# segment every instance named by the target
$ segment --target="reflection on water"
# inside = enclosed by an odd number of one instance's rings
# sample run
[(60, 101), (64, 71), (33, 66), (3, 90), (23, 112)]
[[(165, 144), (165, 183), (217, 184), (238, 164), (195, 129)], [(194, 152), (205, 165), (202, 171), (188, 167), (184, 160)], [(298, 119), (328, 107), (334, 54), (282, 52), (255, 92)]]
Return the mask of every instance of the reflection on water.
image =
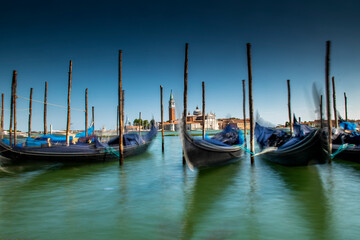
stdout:
[(303, 218), (304, 228), (307, 229), (308, 239), (330, 239), (329, 231), (330, 232), (328, 219), (332, 218), (328, 209), (329, 205), (324, 192), (323, 184), (321, 180), (316, 166), (311, 166), (291, 168), (284, 167), (282, 166), (269, 164), (270, 168), (275, 172), (284, 183), (284, 185), (291, 195), (293, 201), (293, 212), (294, 216), (299, 216)]
[[(213, 210), (219, 202), (221, 202), (222, 198), (226, 198), (226, 190), (232, 186), (233, 178), (239, 170), (240, 164), (236, 163), (231, 165), (215, 168), (202, 170), (197, 173), (193, 189), (186, 197), (186, 205), (183, 223), (183, 234), (182, 239), (189, 239), (196, 236), (196, 230), (200, 228), (204, 223), (209, 224), (209, 220), (208, 218)], [(205, 237), (214, 237), (214, 234), (219, 234), (218, 237), (223, 238), (227, 236), (221, 236), (222, 232), (218, 233), (211, 232), (212, 236), (202, 236)], [(217, 226), (207, 227), (211, 229)], [(217, 211), (222, 211), (222, 209), (217, 209)]]
[(0, 239), (167, 239), (335, 239), (357, 239), (360, 233), (360, 169), (358, 164), (338, 161), (324, 165), (292, 168), (267, 163), (259, 158), (255, 158), (255, 165), (251, 166), (248, 155), (239, 162), (231, 165), (197, 172), (192, 172), (182, 166), (181, 143), (179, 137), (165, 137), (165, 153), (161, 154), (161, 136), (158, 137), (147, 153), (137, 157), (125, 159), (125, 164), (121, 168), (117, 162), (79, 166), (65, 166), (57, 164), (34, 164), (18, 166), (8, 166), (0, 168)]

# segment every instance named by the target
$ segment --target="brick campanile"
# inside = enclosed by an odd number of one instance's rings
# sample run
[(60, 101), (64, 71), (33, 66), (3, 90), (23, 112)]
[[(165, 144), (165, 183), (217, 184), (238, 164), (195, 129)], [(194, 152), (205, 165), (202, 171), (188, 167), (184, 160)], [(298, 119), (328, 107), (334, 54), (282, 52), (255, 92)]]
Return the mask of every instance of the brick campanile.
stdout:
[(175, 121), (175, 102), (173, 98), (172, 89), (171, 91), (169, 103), (169, 122), (172, 123)]

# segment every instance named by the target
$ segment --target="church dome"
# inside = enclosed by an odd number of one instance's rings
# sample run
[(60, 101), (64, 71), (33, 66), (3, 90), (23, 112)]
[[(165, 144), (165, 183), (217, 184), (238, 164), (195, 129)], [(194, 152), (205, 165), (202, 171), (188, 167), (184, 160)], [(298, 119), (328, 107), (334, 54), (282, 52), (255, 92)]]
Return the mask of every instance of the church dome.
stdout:
[(198, 107), (198, 105), (194, 111), (193, 110), (193, 115), (197, 116), (202, 115), (201, 111)]

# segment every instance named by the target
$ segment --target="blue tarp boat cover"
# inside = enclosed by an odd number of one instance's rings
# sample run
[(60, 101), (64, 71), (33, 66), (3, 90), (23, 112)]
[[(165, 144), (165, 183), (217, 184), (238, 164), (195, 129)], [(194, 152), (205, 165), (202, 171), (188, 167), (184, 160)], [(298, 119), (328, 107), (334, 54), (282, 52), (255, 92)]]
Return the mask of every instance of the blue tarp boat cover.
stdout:
[(312, 132), (316, 130), (306, 125), (302, 125), (295, 121), (293, 125), (294, 135), (292, 136), (286, 132), (282, 130), (269, 128), (261, 126), (260, 124), (256, 123), (255, 130), (255, 136), (259, 145), (263, 148), (272, 147), (278, 147), (279, 149), (283, 149), (291, 146), (299, 142), (306, 136)]
[(210, 138), (206, 138), (207, 141), (218, 145), (225, 144), (225, 146), (228, 145), (242, 145), (244, 142), (242, 131), (235, 128), (230, 125), (227, 125), (225, 129), (222, 131), (216, 134), (212, 137)]
[[(34, 138), (29, 138), (29, 136), (26, 140), (25, 145), (31, 147), (37, 146), (41, 146), (41, 144), (45, 144), (49, 141), (47, 140), (50, 139), (50, 143), (61, 143), (66, 142), (66, 136), (58, 136), (51, 134), (46, 134), (48, 135), (44, 135)], [(94, 126), (93, 125), (87, 130), (88, 132), (88, 136), (90, 136), (93, 134), (94, 130)], [(85, 131), (78, 133), (75, 136), (75, 138), (78, 138), (85, 137)], [(72, 136), (69, 136), (69, 140), (70, 142), (74, 139), (73, 138)]]
[(352, 123), (345, 121), (341, 122), (340, 121), (339, 125), (341, 128), (345, 130), (356, 131), (356, 124), (354, 123)]
[(356, 132), (345, 132), (345, 130), (340, 128), (333, 128), (332, 131), (333, 132), (332, 136), (333, 144), (341, 144), (341, 145), (346, 143), (349, 144), (353, 144), (360, 145), (360, 133)]
[[(129, 146), (140, 145), (151, 140), (157, 133), (157, 128), (154, 126), (153, 125), (149, 133), (140, 137), (139, 134), (135, 133), (128, 133), (123, 135), (123, 140), (124, 146)], [(110, 145), (119, 144), (119, 137), (116, 137), (112, 139), (106, 144)]]

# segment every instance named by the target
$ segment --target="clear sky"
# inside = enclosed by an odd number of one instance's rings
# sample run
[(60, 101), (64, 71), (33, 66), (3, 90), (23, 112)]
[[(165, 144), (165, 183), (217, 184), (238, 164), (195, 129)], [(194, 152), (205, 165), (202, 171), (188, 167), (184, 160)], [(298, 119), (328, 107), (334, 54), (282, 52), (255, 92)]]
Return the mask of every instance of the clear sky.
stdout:
[[(69, 59), (73, 61), (73, 84), (71, 102), (73, 109), (84, 109), (85, 88), (89, 89), (89, 106), (95, 106), (96, 128), (114, 129), (116, 125), (116, 116), (118, 77), (118, 50), (123, 49), (123, 88), (125, 92), (125, 114), (133, 121), (142, 111), (142, 118), (160, 120), (160, 85), (164, 86), (165, 121), (168, 119), (168, 102), (171, 89), (173, 90), (178, 116), (182, 105), (185, 42), (189, 43), (188, 107), (192, 112), (197, 105), (201, 106), (201, 82), (205, 80), (207, 111), (216, 112), (217, 118), (228, 117), (242, 117), (242, 78), (247, 80), (246, 43), (252, 43), (253, 88), (254, 108), (263, 118), (275, 124), (287, 121), (287, 79), (291, 79), (292, 99), (292, 110), (304, 120), (313, 120), (315, 116), (311, 90), (314, 82), (323, 90), (325, 83), (325, 42), (331, 39), (331, 75), (336, 78), (337, 105), (340, 112), (344, 114), (344, 102), (343, 93), (347, 92), (349, 118), (360, 119), (360, 112), (358, 108), (360, 83), (360, 2), (355, 0), (303, 1), (288, 0), (256, 1), (145, 1), (72, 1), (58, 0), (36, 1), (2, 1), (0, 11), (0, 92), (5, 93), (5, 127), (9, 125), (10, 92), (12, 71), (18, 70), (18, 95), (28, 98), (31, 86), (34, 90), (33, 100), (44, 100), (44, 83), (48, 80), (48, 103), (67, 106), (67, 84)], [(66, 129), (66, 109), (48, 106), (48, 125), (52, 124), (54, 129)], [(18, 99), (18, 129), (26, 131), (28, 118), (28, 100)], [(43, 104), (33, 102), (33, 130), (43, 130)], [(84, 128), (84, 112), (72, 110), (72, 129)]]

